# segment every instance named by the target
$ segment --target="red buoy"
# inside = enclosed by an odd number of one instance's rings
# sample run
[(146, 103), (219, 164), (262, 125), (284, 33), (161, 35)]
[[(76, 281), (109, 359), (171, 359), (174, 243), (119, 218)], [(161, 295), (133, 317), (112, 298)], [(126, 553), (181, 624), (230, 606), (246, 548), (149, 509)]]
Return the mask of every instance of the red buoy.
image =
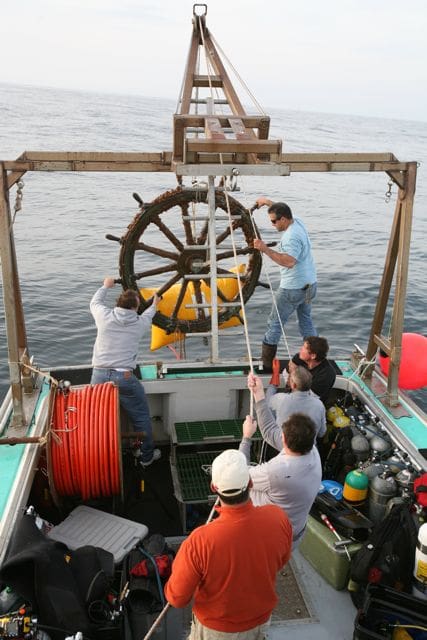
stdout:
[[(419, 334), (411, 333), (404, 333), (402, 336), (402, 346), (401, 361), (398, 379), (398, 387), (402, 389), (414, 390), (427, 386), (427, 337)], [(384, 375), (388, 376), (389, 368), (389, 356), (380, 354), (379, 360), (380, 367)]]

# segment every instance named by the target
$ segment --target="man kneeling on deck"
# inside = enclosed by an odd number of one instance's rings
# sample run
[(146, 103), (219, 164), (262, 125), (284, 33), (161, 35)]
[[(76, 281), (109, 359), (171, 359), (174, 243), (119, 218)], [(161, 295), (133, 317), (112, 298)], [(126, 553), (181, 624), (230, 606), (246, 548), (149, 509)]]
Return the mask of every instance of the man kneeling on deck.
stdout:
[(192, 625), (189, 640), (224, 640), (238, 633), (247, 640), (260, 640), (264, 638), (263, 626), (268, 620), (278, 600), (275, 590), (276, 573), (290, 558), (292, 539), (292, 527), (285, 513), (274, 505), (255, 507), (249, 497), (251, 482), (245, 456), (237, 450), (228, 449), (215, 458), (212, 465), (212, 490), (219, 496), (218, 518), (194, 530), (182, 544), (172, 565), (172, 574), (165, 587), (165, 594), (168, 601), (174, 607), (186, 607), (194, 596)]
[[(281, 507), (290, 519), (293, 529), (293, 549), (299, 543), (304, 532), (309, 512), (320, 487), (322, 473), (320, 457), (316, 446), (314, 446), (316, 430), (312, 420), (302, 413), (294, 413), (285, 420), (282, 426), (278, 426), (265, 398), (261, 378), (249, 373), (247, 386), (253, 391), (259, 427), (264, 440), (280, 453), (265, 463), (249, 467), (252, 484), (250, 495), (254, 505), (274, 504)], [(243, 437), (240, 448), (249, 463), (250, 458), (251, 438), (256, 429), (256, 421), (248, 415), (243, 425)]]

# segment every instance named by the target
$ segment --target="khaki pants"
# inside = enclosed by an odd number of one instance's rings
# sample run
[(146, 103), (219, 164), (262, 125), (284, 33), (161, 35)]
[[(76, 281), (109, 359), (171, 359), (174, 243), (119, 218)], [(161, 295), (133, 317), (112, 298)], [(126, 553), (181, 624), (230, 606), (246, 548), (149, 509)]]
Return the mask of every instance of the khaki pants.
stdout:
[(251, 629), (239, 632), (224, 632), (210, 629), (201, 624), (193, 613), (190, 633), (187, 640), (266, 640), (267, 637), (266, 632), (270, 621)]

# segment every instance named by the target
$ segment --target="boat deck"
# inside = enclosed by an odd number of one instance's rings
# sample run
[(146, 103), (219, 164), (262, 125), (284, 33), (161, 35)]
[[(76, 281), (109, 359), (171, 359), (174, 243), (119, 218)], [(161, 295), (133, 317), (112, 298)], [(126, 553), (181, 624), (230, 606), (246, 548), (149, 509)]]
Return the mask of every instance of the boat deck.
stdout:
[(357, 612), (347, 590), (337, 591), (322, 578), (297, 549), (293, 554), (291, 562), (298, 584), (303, 594), (307, 607), (310, 612), (310, 619), (292, 619), (272, 624), (268, 636), (274, 640), (286, 637), (296, 640), (351, 640), (353, 636), (353, 624)]

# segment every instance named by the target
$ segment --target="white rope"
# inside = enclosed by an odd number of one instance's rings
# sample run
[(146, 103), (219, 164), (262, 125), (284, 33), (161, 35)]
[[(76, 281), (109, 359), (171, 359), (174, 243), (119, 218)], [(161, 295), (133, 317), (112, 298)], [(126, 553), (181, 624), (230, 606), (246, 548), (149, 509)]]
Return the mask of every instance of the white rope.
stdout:
[[(238, 283), (245, 333), (248, 356), (250, 362), (251, 372), (253, 372), (251, 349), (247, 328), (246, 316), (244, 307), (240, 276), (238, 269), (237, 257), (234, 240), (228, 196), (227, 192), (224, 188), (229, 219), (229, 224)], [(266, 274), (272, 298), (272, 302), (278, 318), (282, 335), (288, 355), (291, 360), (291, 355), (283, 323), (280, 317), (271, 282), (268, 266), (264, 264)], [(264, 111), (241, 78), (236, 70), (216, 41), (211, 34), (212, 40), (217, 48), (234, 72), (241, 83), (246, 89), (261, 112), (265, 115)], [(212, 100), (214, 95), (210, 73), (210, 62), (209, 57), (206, 51), (206, 46), (201, 21), (199, 16), (199, 26), (206, 62), (209, 86)], [(255, 226), (251, 212), (248, 209), (255, 237), (259, 239), (259, 235)], [(221, 164), (223, 164), (223, 159), (222, 154), (219, 154)], [(224, 185), (226, 180), (224, 175)]]
[[(248, 324), (246, 314), (241, 281), (234, 234), (229, 197), (225, 188), (224, 191), (227, 207), (228, 221), (230, 232), (230, 238), (232, 243), (232, 247), (235, 265), (239, 295), (246, 345), (249, 363), (250, 371), (253, 375), (254, 370), (253, 368), (251, 347), (249, 337)], [(250, 415), (254, 416), (254, 403), (253, 392), (250, 395)]]
[[(270, 271), (266, 261), (263, 261), (263, 265), (264, 269), (267, 279), (272, 299), (272, 303), (279, 321), (280, 326), (283, 339), (288, 356), (289, 360), (291, 359), (291, 355), (289, 346), (284, 326), (281, 319), (278, 309), (274, 293), (270, 276)], [(250, 209), (248, 209), (254, 234), (257, 239), (261, 239), (260, 238), (258, 231), (253, 219), (253, 215)]]
[[(234, 234), (229, 197), (225, 187), (224, 192), (226, 201), (229, 227), (236, 273), (243, 324), (247, 351), (251, 373), (253, 373), (253, 369), (251, 347), (249, 339), (248, 328), (241, 281), (239, 269), (239, 264), (237, 258), (237, 253)], [(202, 45), (205, 52), (207, 71), (208, 69), (208, 79), (212, 100), (214, 95), (211, 79), (209, 71), (211, 67), (210, 61), (206, 51), (206, 46), (204, 38), (203, 29), (200, 29)], [(221, 166), (223, 164), (223, 155), (219, 153)], [(252, 393), (251, 395), (251, 407), (253, 402)], [(224, 185), (226, 178), (224, 175)]]
[[(148, 640), (156, 629), (164, 617), (171, 606), (168, 601), (165, 606), (148, 631), (142, 640)], [(218, 496), (213, 506), (206, 522), (207, 525), (212, 519), (214, 515), (215, 510), (219, 503), (219, 498)]]
[[(348, 384), (352, 378), (358, 375), (360, 375), (362, 368), (367, 367), (373, 364), (375, 364), (376, 360), (376, 354), (375, 354), (372, 359), (368, 361), (366, 357), (362, 357), (357, 367), (351, 375), (347, 380)], [(349, 389), (347, 384), (347, 386), (347, 392)]]
[(22, 368), (20, 369), (27, 369), (35, 373), (36, 373), (50, 381), (53, 386), (58, 387), (59, 385), (59, 381), (50, 375), (46, 372), (43, 371), (38, 368), (34, 367), (27, 363), (22, 362), (18, 362), (20, 363), (16, 363)]
[[(219, 98), (219, 92), (217, 87), (216, 91), (212, 84), (211, 76), (214, 75), (214, 71), (207, 49), (204, 37), (204, 33), (199, 17), (199, 29), (201, 36), (203, 51), (205, 56), (205, 60), (207, 76), (209, 85), (210, 96), (212, 100), (213, 106), (215, 97)], [(224, 112), (222, 106), (223, 105), (219, 105), (219, 111), (222, 115)], [(220, 154), (221, 164), (223, 163), (222, 158), (222, 154)], [(214, 113), (217, 113), (216, 108)]]
[(213, 42), (222, 56), (229, 66), (233, 71), (236, 77), (239, 81), (250, 97), (255, 105), (261, 113), (262, 115), (266, 115), (265, 111), (258, 102), (255, 97), (252, 93), (249, 88), (240, 75), (229, 59), (211, 33), (211, 38)]

